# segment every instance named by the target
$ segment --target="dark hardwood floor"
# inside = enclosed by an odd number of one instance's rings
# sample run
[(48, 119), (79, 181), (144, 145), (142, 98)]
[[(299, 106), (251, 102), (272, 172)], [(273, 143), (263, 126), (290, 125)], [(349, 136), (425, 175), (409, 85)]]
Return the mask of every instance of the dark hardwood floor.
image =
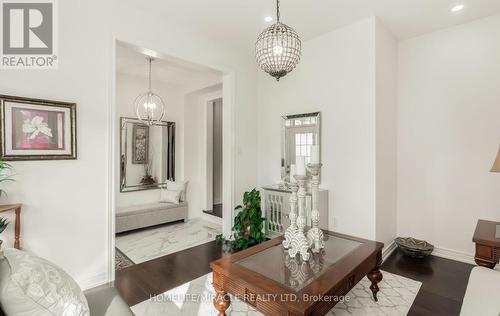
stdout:
[(400, 251), (396, 249), (383, 264), (382, 269), (389, 272), (422, 282), (422, 285), (408, 315), (410, 316), (425, 315), (459, 315), (469, 276), (471, 271), (474, 266), (467, 264), (434, 256), (430, 256), (423, 259), (413, 259), (403, 255)]
[(221, 204), (214, 204), (212, 210), (203, 210), (203, 213), (215, 216), (221, 218), (222, 218), (222, 213), (223, 205)]
[[(468, 264), (433, 256), (420, 260), (412, 259), (405, 256), (397, 250), (383, 263), (382, 269), (389, 272), (422, 282), (422, 286), (408, 315), (412, 316), (423, 315), (459, 315), (460, 310), (470, 272), (473, 266)], [(222, 248), (213, 241), (205, 244), (123, 269), (116, 272), (115, 286), (127, 303), (131, 306), (148, 299), (152, 296), (158, 295), (210, 272), (209, 263), (223, 256)]]
[(178, 252), (142, 263), (138, 264), (116, 271), (115, 280), (114, 284), (117, 289), (129, 306), (134, 305), (190, 281), (206, 274), (210, 272), (209, 263), (222, 257), (222, 247), (213, 241)]

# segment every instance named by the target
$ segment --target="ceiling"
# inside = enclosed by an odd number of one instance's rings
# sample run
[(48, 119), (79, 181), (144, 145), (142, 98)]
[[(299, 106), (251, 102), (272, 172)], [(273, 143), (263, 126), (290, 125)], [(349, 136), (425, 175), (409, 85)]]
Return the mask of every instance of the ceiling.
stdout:
[(146, 56), (153, 56), (155, 59), (152, 64), (152, 77), (154, 81), (158, 81), (166, 84), (179, 87), (183, 92), (189, 92), (208, 87), (222, 82), (222, 73), (207, 67), (195, 64), (176, 58), (165, 56), (161, 56), (154, 52), (150, 51), (122, 42), (117, 42), (116, 53), (116, 72), (142, 78), (146, 87), (148, 76), (148, 64)]
[[(281, 10), (282, 22), (295, 28), (304, 39), (308, 39), (371, 16), (377, 16), (388, 29), (399, 39), (406, 39), (436, 30), (460, 24), (483, 17), (500, 13), (500, 0), (281, 0)], [(152, 10), (160, 13), (162, 19), (168, 19), (214, 40), (221, 40), (233, 46), (237, 46), (246, 50), (252, 50), (256, 37), (269, 23), (264, 21), (264, 17), (275, 15), (275, 0), (121, 0), (131, 5), (146, 10)], [(451, 6), (461, 2), (465, 5), (465, 9), (458, 13), (450, 13)]]

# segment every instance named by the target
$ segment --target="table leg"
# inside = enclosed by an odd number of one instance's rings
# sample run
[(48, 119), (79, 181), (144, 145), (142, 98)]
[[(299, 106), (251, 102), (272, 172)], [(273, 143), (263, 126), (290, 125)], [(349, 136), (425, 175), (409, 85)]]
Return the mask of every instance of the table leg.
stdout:
[(475, 260), (475, 261), (477, 265), (491, 269), (492, 269), (496, 266), (497, 262), (496, 261), (492, 261), (481, 258), (476, 257)]
[(214, 284), (214, 288), (216, 292), (216, 296), (213, 303), (218, 312), (218, 316), (226, 316), (226, 315), (225, 311), (229, 308), (230, 304), (230, 298), (228, 294), (225, 291)]
[(480, 244), (476, 243), (475, 261), (477, 265), (488, 268), (493, 269), (496, 265), (498, 261), (498, 258), (495, 258), (495, 248), (489, 245)]
[(21, 249), (20, 244), (20, 236), (21, 224), (21, 220), (20, 215), (21, 209), (20, 207), (15, 209), (15, 240), (14, 247), (17, 249)]
[(378, 301), (377, 294), (379, 291), (378, 283), (383, 279), (382, 273), (380, 272), (379, 267), (378, 265), (375, 269), (368, 273), (367, 278), (371, 281), (371, 285), (370, 288), (373, 294), (373, 297), (376, 302)]

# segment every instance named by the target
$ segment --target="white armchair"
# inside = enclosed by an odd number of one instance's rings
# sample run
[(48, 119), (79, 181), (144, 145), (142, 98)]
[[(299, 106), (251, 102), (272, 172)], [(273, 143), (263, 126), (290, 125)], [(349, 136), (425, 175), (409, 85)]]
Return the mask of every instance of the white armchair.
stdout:
[(474, 267), (470, 275), (461, 311), (460, 316), (500, 316), (500, 271), (490, 269), (482, 267)]

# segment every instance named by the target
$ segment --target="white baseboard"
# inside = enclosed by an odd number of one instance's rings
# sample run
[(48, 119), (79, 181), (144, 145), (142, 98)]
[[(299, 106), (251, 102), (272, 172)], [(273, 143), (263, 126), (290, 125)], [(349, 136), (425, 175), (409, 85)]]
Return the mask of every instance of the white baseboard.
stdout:
[(476, 265), (475, 261), (474, 260), (474, 255), (469, 253), (449, 249), (435, 246), (434, 250), (432, 253), (432, 255), (465, 263)]
[(83, 291), (102, 285), (109, 283), (108, 277), (107, 273), (103, 273), (96, 275), (86, 279), (81, 280), (78, 282)]
[(382, 261), (384, 262), (392, 253), (397, 247), (396, 242), (395, 244), (394, 240), (392, 240), (385, 246), (384, 247), (382, 251)]
[[(435, 256), (457, 261), (469, 264), (476, 265), (474, 258), (474, 254), (469, 253), (461, 251), (454, 250), (446, 248), (440, 247), (435, 246), (434, 250), (431, 254)], [(384, 262), (387, 259), (397, 247), (396, 243), (392, 240), (383, 248), (382, 253), (382, 258)]]

